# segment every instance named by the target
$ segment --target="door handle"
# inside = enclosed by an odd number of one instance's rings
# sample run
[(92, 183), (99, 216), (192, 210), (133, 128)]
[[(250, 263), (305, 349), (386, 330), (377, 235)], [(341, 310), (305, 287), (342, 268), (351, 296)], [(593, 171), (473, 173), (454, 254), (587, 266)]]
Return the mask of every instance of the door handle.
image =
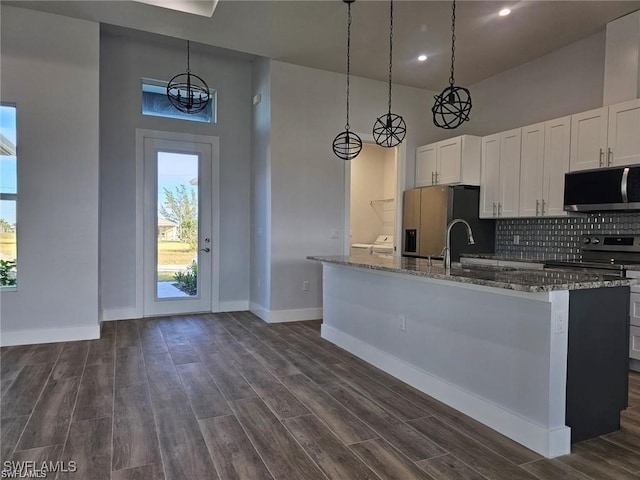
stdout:
[(438, 182), (438, 173), (436, 170), (435, 175), (435, 183), (437, 186)]
[(496, 204), (497, 203), (493, 202), (493, 217), (494, 217), (498, 216), (496, 214)]
[(208, 252), (206, 253), (210, 252), (210, 248), (208, 247), (206, 247), (202, 249), (199, 249), (204, 252)]
[(545, 200), (543, 199), (541, 203), (541, 215), (544, 216), (545, 214)]
[(535, 215), (538, 216), (539, 214), (539, 204), (540, 204), (539, 200), (536, 200), (536, 211)]
[(436, 184), (435, 183), (434, 178), (434, 173), (436, 173), (432, 171), (432, 185)]
[(612, 158), (613, 152), (611, 148), (609, 146), (608, 150), (607, 161), (607, 166), (611, 166), (612, 162)]
[(498, 217), (502, 216), (501, 215), (501, 213), (502, 207), (501, 202), (498, 202)]
[(599, 166), (602, 167), (604, 166), (604, 152), (602, 148), (600, 148), (599, 153)]

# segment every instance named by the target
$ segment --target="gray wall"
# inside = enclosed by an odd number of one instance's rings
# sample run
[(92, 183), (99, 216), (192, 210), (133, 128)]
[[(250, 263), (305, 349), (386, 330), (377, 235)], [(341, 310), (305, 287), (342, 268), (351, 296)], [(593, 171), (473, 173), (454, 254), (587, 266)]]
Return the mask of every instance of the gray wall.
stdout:
[(252, 119), (252, 166), (251, 175), (252, 183), (251, 236), (252, 240), (251, 251), (251, 275), (250, 302), (270, 310), (270, 293), (271, 271), (270, 259), (271, 243), (271, 148), (270, 144), (271, 126), (271, 100), (270, 61), (264, 58), (254, 60), (252, 83), (253, 94), (262, 96), (260, 103), (254, 105)]
[[(271, 278), (270, 311), (312, 311), (322, 306), (321, 269), (319, 263), (306, 260), (307, 255), (340, 255), (343, 250), (345, 199), (345, 163), (333, 154), (331, 147), (334, 137), (345, 128), (345, 75), (272, 61), (270, 74), (271, 88), (271, 131), (270, 148), (271, 170)], [(408, 87), (394, 87), (393, 112), (403, 116), (408, 126), (406, 138), (400, 149), (400, 156), (406, 155), (406, 170), (400, 173), (409, 186), (413, 186), (416, 147), (429, 141), (435, 132), (430, 120), (430, 107), (434, 92)], [(369, 136), (375, 119), (387, 111), (387, 85), (383, 82), (352, 77), (351, 88), (351, 130)], [(305, 279), (311, 282), (310, 292), (302, 292), (302, 283)], [(333, 229), (338, 231), (338, 239), (330, 238)]]
[(123, 318), (141, 315), (135, 308), (136, 284), (136, 223), (143, 220), (136, 217), (136, 181), (135, 129), (140, 128), (216, 136), (220, 138), (220, 260), (220, 308), (239, 302), (246, 304), (249, 296), (251, 117), (251, 65), (249, 61), (218, 53), (213, 47), (191, 45), (191, 70), (203, 77), (218, 93), (218, 124), (209, 124), (146, 116), (141, 115), (141, 77), (166, 80), (185, 68), (186, 44), (153, 35), (121, 33), (103, 30), (101, 37), (100, 81), (101, 189), (101, 264), (102, 304), (106, 318)]
[[(534, 60), (468, 87), (471, 93), (473, 105), (469, 122), (454, 132), (458, 134), (465, 133), (483, 136), (552, 119), (602, 106), (602, 99), (604, 82), (605, 30)], [(447, 138), (453, 136), (451, 131), (441, 130), (440, 138)]]
[(2, 344), (47, 342), (97, 337), (99, 331), (98, 312), (98, 162), (99, 24), (2, 5), (1, 10), (1, 101), (17, 104), (18, 132), (18, 286), (16, 291), (3, 291), (1, 295)]

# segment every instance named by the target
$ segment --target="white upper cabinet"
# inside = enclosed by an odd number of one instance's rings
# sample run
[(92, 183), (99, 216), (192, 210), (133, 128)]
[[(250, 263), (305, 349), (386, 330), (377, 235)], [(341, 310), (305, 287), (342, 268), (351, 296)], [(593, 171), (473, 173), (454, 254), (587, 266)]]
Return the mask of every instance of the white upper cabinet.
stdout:
[(514, 217), (518, 216), (520, 180), (521, 129), (515, 129), (482, 138), (482, 156), (480, 202), (480, 210), (479, 214), (481, 218)]
[(540, 201), (542, 196), (543, 184), (543, 171), (545, 139), (545, 124), (544, 122), (522, 128), (520, 191), (519, 216), (538, 216), (540, 213)]
[(570, 171), (585, 170), (605, 166), (605, 156), (607, 148), (607, 135), (608, 107), (596, 109), (572, 115), (571, 122)]
[(519, 217), (556, 216), (566, 215), (563, 209), (564, 174), (569, 170), (569, 159), (571, 123), (571, 117), (567, 116), (562, 118), (529, 126), (522, 128)]
[(497, 208), (499, 187), (500, 175), (499, 177), (500, 161), (500, 134), (495, 134), (482, 138), (482, 158), (480, 188), (480, 210), (479, 214), (480, 218), (493, 218), (497, 216)]
[(609, 110), (608, 133), (608, 146), (607, 157), (609, 166), (621, 166), (635, 164), (640, 164), (640, 99), (635, 99), (630, 101), (610, 106)]
[(480, 173), (480, 138), (468, 135), (464, 135), (419, 147), (416, 151), (416, 187), (444, 184), (457, 184), (478, 185)]
[(572, 115), (571, 124), (570, 171), (584, 170), (604, 167), (640, 164), (640, 109), (640, 98), (630, 101)]
[(543, 185), (540, 210), (540, 215), (553, 216), (559, 216), (568, 214), (564, 210), (564, 175), (569, 171), (571, 128), (571, 117), (568, 116), (551, 121), (545, 122), (545, 149), (543, 169)]
[(435, 174), (437, 170), (437, 155), (436, 151), (437, 143), (423, 146), (417, 148), (416, 153), (416, 187), (431, 185), (435, 185)]

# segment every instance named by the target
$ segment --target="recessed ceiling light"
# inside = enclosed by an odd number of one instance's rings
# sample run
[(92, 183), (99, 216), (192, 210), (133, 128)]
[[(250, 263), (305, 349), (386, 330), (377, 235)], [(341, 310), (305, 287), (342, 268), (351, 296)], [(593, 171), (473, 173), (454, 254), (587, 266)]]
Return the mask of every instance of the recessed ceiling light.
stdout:
[(506, 16), (510, 14), (511, 12), (511, 10), (507, 8), (503, 8), (503, 9), (499, 11), (499, 15), (502, 16)]
[(423, 54), (418, 56), (418, 60), (422, 62), (427, 60), (428, 56)]

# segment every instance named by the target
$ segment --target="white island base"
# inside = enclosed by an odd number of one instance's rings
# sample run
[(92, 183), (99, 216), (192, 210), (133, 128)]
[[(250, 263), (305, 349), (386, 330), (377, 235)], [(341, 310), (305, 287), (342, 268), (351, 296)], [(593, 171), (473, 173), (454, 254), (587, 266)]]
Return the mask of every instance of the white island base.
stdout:
[(322, 337), (429, 395), (473, 418), (547, 458), (570, 453), (571, 431), (565, 424), (569, 295), (567, 290), (531, 293), (333, 264), (323, 262), (323, 314)]

